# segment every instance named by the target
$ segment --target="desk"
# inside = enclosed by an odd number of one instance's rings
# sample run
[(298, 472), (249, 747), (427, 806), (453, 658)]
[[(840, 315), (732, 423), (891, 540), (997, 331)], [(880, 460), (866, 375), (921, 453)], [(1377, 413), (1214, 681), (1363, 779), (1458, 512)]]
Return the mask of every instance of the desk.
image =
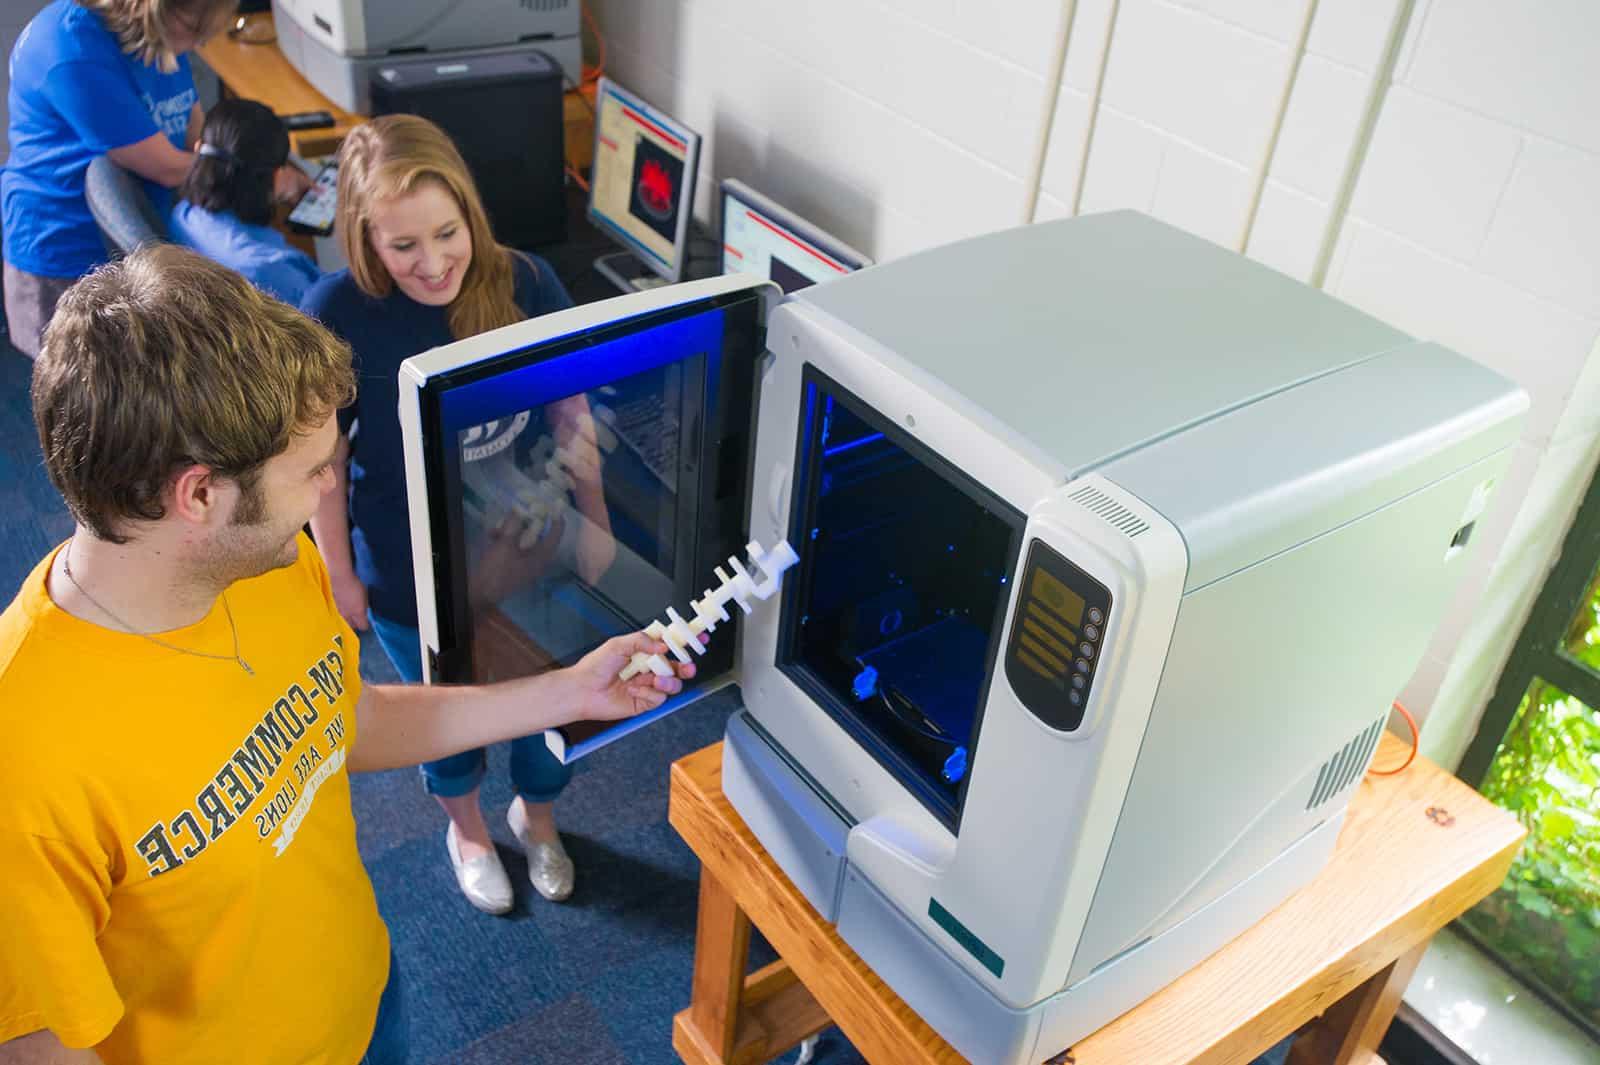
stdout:
[[(304, 158), (315, 158), (335, 153), (346, 134), (367, 117), (340, 109), (310, 84), (285, 58), (276, 43), (251, 44), (224, 33), (217, 35), (197, 49), (201, 58), (219, 78), (227, 95), (259, 101), (280, 115), (325, 110), (335, 118), (334, 126), (322, 129), (290, 132), (291, 151)], [(272, 22), (273, 14), (264, 12), (248, 16), (253, 22)]]
[[(219, 77), (226, 94), (259, 101), (280, 115), (308, 111), (326, 110), (334, 117), (334, 125), (323, 129), (298, 131), (290, 133), (291, 151), (307, 159), (333, 154), (351, 128), (366, 120), (367, 116), (341, 110), (310, 84), (285, 58), (276, 43), (251, 44), (221, 33), (196, 50), (205, 63)], [(591, 165), (593, 148), (593, 125), (592, 104), (571, 91), (564, 95), (564, 141), (567, 161), (581, 171)], [(248, 17), (270, 23), (273, 17), (270, 13), (258, 13)]]
[[(1382, 1065), (1375, 1049), (1398, 1007), (1402, 992), (1434, 933), (1499, 886), (1525, 833), (1517, 821), (1421, 756), (1400, 776), (1364, 779), (1352, 801), (1334, 856), (1322, 874), (1245, 933), (1170, 986), (1050, 1061), (1078, 1065), (1244, 1064), (1308, 1024), (1291, 1049), (1290, 1065)], [(733, 810), (721, 789), (721, 743), (676, 761), (671, 770), (669, 821), (702, 861), (691, 1005), (674, 1017), (673, 1048), (690, 1065), (738, 1065), (770, 1059), (834, 1022), (867, 1060), (885, 1063), (957, 1063), (964, 1060), (892, 992), (800, 895)], [(779, 954), (779, 961), (746, 976), (751, 921)], [(1375, 764), (1396, 765), (1405, 757), (1406, 745), (1386, 733)]]

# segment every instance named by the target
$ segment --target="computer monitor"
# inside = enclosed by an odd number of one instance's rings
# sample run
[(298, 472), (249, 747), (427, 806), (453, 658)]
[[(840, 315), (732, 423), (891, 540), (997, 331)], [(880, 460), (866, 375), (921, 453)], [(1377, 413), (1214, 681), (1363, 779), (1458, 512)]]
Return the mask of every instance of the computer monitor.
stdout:
[(721, 244), (723, 273), (751, 273), (771, 279), (786, 293), (869, 266), (873, 261), (736, 180), (728, 178), (721, 183)]
[(629, 250), (597, 258), (595, 268), (625, 291), (643, 289), (679, 280), (684, 276), (693, 204), (693, 190), (702, 138), (696, 133), (608, 79), (601, 78), (596, 93), (596, 138), (588, 214), (591, 222)]

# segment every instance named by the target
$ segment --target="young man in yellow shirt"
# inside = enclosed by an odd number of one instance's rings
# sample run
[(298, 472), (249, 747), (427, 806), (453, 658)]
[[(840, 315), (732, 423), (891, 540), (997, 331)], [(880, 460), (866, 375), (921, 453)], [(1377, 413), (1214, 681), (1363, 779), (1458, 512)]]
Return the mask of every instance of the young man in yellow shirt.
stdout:
[(35, 414), (49, 474), (78, 522), (72, 537), (38, 565), (0, 619), (0, 971), (0, 1063), (388, 1065), (404, 1059), (403, 1003), (384, 925), (356, 848), (347, 774), (414, 764), (581, 718), (611, 719), (649, 710), (681, 687), (678, 677), (615, 679), (633, 653), (666, 651), (642, 634), (616, 638), (568, 669), (486, 688), (362, 687), (356, 638), (338, 612), (321, 559), (300, 530), (334, 481), (335, 412), (354, 392), (349, 349), (322, 328), (220, 266), (170, 246), (142, 250), (85, 278), (65, 294), (46, 334), (32, 384)]

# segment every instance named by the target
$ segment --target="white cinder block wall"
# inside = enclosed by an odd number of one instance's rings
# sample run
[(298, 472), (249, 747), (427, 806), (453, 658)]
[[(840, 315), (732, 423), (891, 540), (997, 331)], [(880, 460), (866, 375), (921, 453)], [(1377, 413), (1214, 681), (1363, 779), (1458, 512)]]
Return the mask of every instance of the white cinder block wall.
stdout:
[[(1492, 511), (1480, 525), (1472, 569), (1402, 699), (1425, 721), (1424, 751), (1449, 766), (1457, 762), (1592, 473), (1600, 440), (1600, 148), (1600, 6), (1589, 0), (1548, 0), (1514, 5), (1478, 0), (1250, 0), (1019, 0), (980, 5), (950, 0), (593, 0), (612, 75), (708, 136), (696, 214), (712, 222), (715, 181), (737, 176), (881, 260), (1023, 221), (1132, 206), (1231, 248), (1241, 245), (1259, 172), (1265, 174), (1246, 253), (1302, 280), (1311, 280), (1326, 246), (1324, 289), (1404, 330), (1446, 344), (1516, 379), (1533, 397), (1533, 412)], [(1367, 124), (1367, 101), (1393, 33), (1393, 79)], [(1059, 78), (1052, 61), (1063, 38), (1069, 43)], [(1303, 56), (1296, 48), (1308, 9), (1312, 12)]]
[(960, 0), (789, 0), (596, 0), (591, 4), (606, 40), (611, 75), (706, 135), (705, 160), (697, 198), (697, 214), (711, 219), (716, 179), (737, 176), (864, 251), (886, 258), (1019, 222), (1027, 196), (1027, 173), (1047, 100), (1046, 76), (1062, 19), (1060, 0), (1006, 0), (1006, 17), (966, 18), (973, 5)]

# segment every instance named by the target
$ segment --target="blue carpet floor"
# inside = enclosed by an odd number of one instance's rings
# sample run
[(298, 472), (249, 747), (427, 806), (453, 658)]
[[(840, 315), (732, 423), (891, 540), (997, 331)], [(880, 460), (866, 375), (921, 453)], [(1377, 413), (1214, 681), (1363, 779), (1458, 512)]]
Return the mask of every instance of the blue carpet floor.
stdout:
[[(557, 806), (558, 819), (578, 870), (578, 889), (567, 904), (552, 905), (534, 895), (502, 814), (511, 797), (503, 750), (492, 752), (483, 794), (491, 826), (520, 891), (515, 913), (498, 919), (472, 911), (456, 890), (443, 848), (444, 816), (410, 770), (356, 777), (353, 789), (360, 847), (409, 985), (413, 1065), (667, 1065), (677, 1061), (670, 1043), (670, 1018), (689, 1001), (698, 863), (666, 822), (667, 768), (671, 761), (720, 738), (730, 702), (719, 696), (689, 708), (584, 760)], [(0, 344), (0, 593), (7, 599), (43, 555), (71, 531), (71, 521), (43, 472), (27, 394), (31, 362)], [(818, 1065), (851, 1065), (862, 1060), (837, 1030), (829, 1030), (818, 1049)], [(374, 641), (362, 658), (362, 674), (370, 681), (393, 681), (392, 668)], [(751, 962), (764, 965), (773, 955), (757, 936)], [(1261, 1061), (1280, 1065), (1281, 1046)]]
[(70, 534), (74, 524), (44, 471), (32, 415), (29, 387), (32, 363), (0, 338), (0, 594), (8, 603), (21, 583), (44, 556)]

